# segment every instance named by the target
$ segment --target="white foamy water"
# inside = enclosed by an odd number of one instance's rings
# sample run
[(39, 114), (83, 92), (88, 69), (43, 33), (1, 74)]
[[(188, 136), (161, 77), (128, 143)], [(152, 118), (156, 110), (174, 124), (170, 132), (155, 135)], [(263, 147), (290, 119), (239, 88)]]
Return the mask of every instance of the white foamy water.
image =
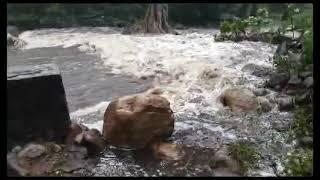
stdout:
[[(162, 34), (164, 35), (123, 35), (111, 28), (104, 27), (102, 28), (84, 28), (46, 29), (31, 31), (27, 31), (21, 34), (20, 38), (28, 43), (24, 48), (27, 49), (33, 48), (59, 46), (67, 47), (78, 45), (79, 49), (84, 51), (97, 53), (103, 61), (105, 67), (110, 68), (113, 73), (129, 75), (139, 78), (145, 76), (151, 76), (155, 77), (154, 86), (159, 87), (164, 90), (163, 96), (167, 98), (171, 103), (174, 112), (192, 112), (196, 114), (215, 111), (222, 107), (221, 103), (217, 101), (217, 97), (227, 88), (235, 86), (242, 86), (251, 88), (262, 81), (262, 79), (247, 74), (240, 69), (248, 63), (253, 63), (271, 67), (271, 63), (268, 61), (275, 51), (275, 47), (269, 44), (257, 42), (242, 42), (238, 43), (228, 42), (215, 42), (212, 33), (208, 33), (208, 30), (196, 32), (182, 32), (182, 35)], [(211, 78), (206, 78), (205, 71), (209, 74), (215, 74), (219, 77)], [(194, 98), (201, 98), (200, 102), (193, 102)]]
[(70, 113), (71, 118), (75, 118), (90, 114), (91, 113), (97, 112), (97, 111), (101, 114), (102, 112), (103, 114), (106, 108), (109, 104), (111, 102), (101, 102), (97, 104), (96, 105), (80, 109), (74, 112)]

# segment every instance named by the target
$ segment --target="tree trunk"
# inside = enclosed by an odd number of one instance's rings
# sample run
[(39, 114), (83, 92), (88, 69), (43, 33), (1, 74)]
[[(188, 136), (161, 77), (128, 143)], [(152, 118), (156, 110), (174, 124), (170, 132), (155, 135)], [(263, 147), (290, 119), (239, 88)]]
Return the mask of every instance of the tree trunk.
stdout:
[(146, 33), (171, 33), (173, 32), (171, 28), (168, 23), (168, 5), (166, 4), (150, 4), (147, 10), (144, 21), (144, 28)]

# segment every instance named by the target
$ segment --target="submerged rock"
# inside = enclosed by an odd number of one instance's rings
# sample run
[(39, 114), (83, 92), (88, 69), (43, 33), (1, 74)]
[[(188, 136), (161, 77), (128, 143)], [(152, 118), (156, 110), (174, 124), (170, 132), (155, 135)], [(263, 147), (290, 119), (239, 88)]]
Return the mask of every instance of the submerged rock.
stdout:
[(218, 77), (217, 70), (217, 69), (206, 68), (200, 73), (199, 78), (202, 79), (207, 80), (212, 79)]
[(164, 139), (172, 135), (174, 127), (174, 118), (172, 110), (170, 108), (170, 103), (164, 98), (160, 96), (152, 94), (143, 93), (141, 94), (130, 95), (119, 98), (110, 103), (106, 110), (104, 115), (103, 136), (106, 140), (109, 143), (116, 146), (122, 146), (134, 148), (144, 148), (147, 144), (152, 142), (152, 141)]
[(227, 89), (223, 94), (221, 98), (222, 101), (225, 106), (229, 106), (233, 112), (248, 112), (257, 110), (258, 106), (258, 102), (255, 96), (250, 90), (244, 89)]

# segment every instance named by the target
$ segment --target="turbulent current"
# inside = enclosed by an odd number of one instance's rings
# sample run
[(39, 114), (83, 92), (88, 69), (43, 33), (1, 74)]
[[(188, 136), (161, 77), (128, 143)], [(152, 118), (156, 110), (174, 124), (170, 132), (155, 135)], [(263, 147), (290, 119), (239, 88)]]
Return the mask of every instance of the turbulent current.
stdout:
[[(292, 118), (290, 113), (279, 112), (275, 105), (270, 112), (245, 114), (230, 112), (218, 99), (225, 89), (232, 87), (243, 87), (253, 90), (262, 86), (267, 77), (262, 76), (258, 77), (242, 69), (249, 64), (254, 64), (272, 69), (272, 63), (271, 59), (277, 47), (268, 43), (244, 41), (239, 43), (229, 42), (214, 42), (214, 35), (218, 30), (200, 29), (192, 29), (180, 31), (180, 35), (165, 34), (153, 35), (146, 34), (122, 35), (120, 29), (106, 27), (84, 28), (44, 29), (23, 32), (19, 37), (28, 44), (21, 51), (47, 47), (61, 47), (65, 48), (76, 47), (82, 52), (99, 57), (99, 62), (90, 64), (98, 72), (105, 72), (131, 78), (140, 82), (144, 79), (149, 88), (157, 88), (164, 92), (161, 94), (169, 100), (176, 117), (175, 130), (172, 138), (174, 142), (200, 148), (196, 153), (201, 157), (201, 148), (214, 148), (220, 144), (226, 144), (242, 139), (248, 140), (256, 144), (261, 158), (258, 164), (258, 168), (249, 173), (250, 175), (267, 176), (273, 176), (282, 171), (281, 160), (293, 144), (285, 143), (286, 135), (277, 130), (276, 125), (290, 122)], [(101, 157), (100, 162), (90, 175), (103, 176), (140, 176), (179, 175), (173, 168), (162, 164), (151, 164), (141, 163), (129, 152), (108, 151)], [(75, 109), (70, 114), (72, 119), (93, 128), (102, 129), (102, 120), (104, 111), (111, 99), (103, 97), (94, 100), (92, 105)], [(190, 176), (208, 175), (205, 170), (205, 165), (200, 163), (184, 168), (183, 175)], [(76, 86), (81, 87), (89, 83), (84, 78), (80, 84), (75, 85), (74, 91), (78, 91)], [(93, 94), (103, 91), (105, 86), (100, 87)], [(115, 82), (112, 86), (121, 86)], [(270, 94), (276, 95), (276, 92), (270, 91)], [(211, 156), (205, 152), (203, 156)], [(65, 87), (67, 92), (69, 87)]]

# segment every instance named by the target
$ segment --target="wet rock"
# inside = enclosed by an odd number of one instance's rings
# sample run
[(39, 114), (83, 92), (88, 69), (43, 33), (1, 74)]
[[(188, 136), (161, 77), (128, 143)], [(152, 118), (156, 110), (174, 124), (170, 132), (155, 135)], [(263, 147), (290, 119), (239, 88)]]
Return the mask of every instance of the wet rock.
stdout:
[(46, 152), (46, 148), (43, 146), (39, 144), (29, 144), (17, 154), (18, 158), (25, 158), (32, 159), (38, 157), (42, 155)]
[(270, 77), (266, 84), (266, 86), (272, 88), (276, 88), (276, 86), (279, 86), (281, 88), (285, 86), (288, 81), (289, 81), (290, 77), (287, 73), (273, 73)]
[(160, 88), (153, 88), (151, 89), (150, 89), (145, 93), (150, 94), (158, 95), (163, 94), (163, 90)]
[(11, 151), (14, 153), (19, 153), (17, 152), (21, 151), (22, 147), (21, 146), (18, 146), (14, 147)]
[(285, 41), (282, 42), (282, 43), (278, 45), (277, 50), (276, 48), (275, 56), (282, 56), (286, 54), (288, 50), (287, 46), (287, 42)]
[(253, 93), (257, 96), (264, 96), (269, 92), (264, 88), (259, 88), (254, 90), (253, 89)]
[(17, 144), (31, 142), (35, 140), (51, 141), (64, 142), (68, 127), (71, 123), (64, 89), (59, 69), (55, 64), (43, 64), (43, 65), (33, 66), (12, 66), (8, 68), (7, 75), (7, 115), (7, 123), (8, 148), (10, 149)]
[(267, 76), (271, 74), (272, 70), (270, 67), (262, 66), (254, 64), (249, 64), (245, 65), (242, 69), (242, 71), (248, 72), (253, 75), (259, 77), (263, 77)]
[(7, 28), (7, 33), (8, 33), (16, 37), (18, 37), (20, 33), (19, 29), (15, 26), (8, 25)]
[(301, 84), (302, 80), (299, 78), (297, 74), (293, 74), (293, 76), (292, 74), (288, 82), (289, 85), (297, 86)]
[(215, 176), (230, 175), (240, 176), (240, 167), (238, 162), (233, 159), (229, 156), (229, 152), (226, 147), (223, 147), (214, 153), (213, 160), (210, 165), (210, 166), (213, 170), (214, 168)]
[(295, 86), (292, 86), (288, 85), (285, 90), (285, 93), (288, 95), (294, 95), (300, 93), (298, 92), (302, 92), (300, 91), (302, 90)]
[(219, 177), (240, 177), (241, 175), (237, 173), (233, 172), (226, 168), (218, 168), (214, 170), (214, 176)]
[(303, 79), (307, 78), (308, 77), (312, 76), (312, 72), (308, 71), (304, 71), (304, 72), (299, 73), (299, 77)]
[(223, 94), (221, 97), (222, 101), (223, 104), (230, 107), (232, 111), (237, 112), (248, 112), (257, 110), (258, 106), (258, 102), (255, 96), (250, 90), (244, 89), (227, 89)]
[(26, 42), (14, 36), (13, 36), (9, 33), (7, 33), (7, 46), (13, 46), (17, 48), (20, 48), (26, 45)]
[[(24, 149), (28, 149), (32, 146), (28, 145), (26, 146), (17, 154), (12, 152), (7, 155), (7, 163), (12, 175), (29, 176), (64, 176), (71, 175), (73, 171), (81, 168), (84, 169), (92, 169), (95, 165), (97, 163), (97, 159), (87, 158), (87, 152), (84, 147), (66, 146), (61, 146), (57, 144), (53, 143), (46, 143), (42, 144), (33, 144), (32, 148), (36, 149), (40, 153), (31, 153), (30, 155), (31, 150), (28, 150), (27, 157), (33, 157), (31, 158), (26, 158), (25, 156), (21, 156), (18, 154), (23, 153)], [(43, 148), (46, 150), (45, 155), (43, 155)]]
[(218, 69), (205, 68), (201, 73), (199, 76), (201, 80), (202, 79), (207, 80), (212, 79), (218, 77), (217, 70)]
[(10, 177), (29, 176), (27, 175), (29, 175), (29, 171), (26, 169), (22, 167), (20, 167), (17, 161), (16, 154), (14, 153), (10, 153), (8, 154), (7, 155), (7, 176)]
[(151, 94), (141, 93), (143, 94), (138, 94), (126, 96), (119, 98), (110, 103), (106, 110), (104, 115), (103, 136), (106, 140), (109, 143), (116, 146), (128, 146), (132, 148), (143, 148), (149, 143), (155, 140), (165, 139), (172, 134), (174, 127), (174, 118), (172, 110), (170, 108), (170, 103), (164, 98), (160, 96)]
[(152, 150), (154, 154), (155, 157), (162, 160), (166, 160), (177, 161), (182, 159), (185, 155), (185, 151), (183, 150), (183, 146), (178, 144), (165, 143), (161, 143), (161, 142), (159, 143), (154, 143), (152, 146)]
[(262, 97), (259, 97), (257, 98), (260, 105), (260, 107), (262, 112), (267, 112), (271, 110), (272, 109), (272, 105), (267, 99)]
[(277, 102), (276, 97), (274, 93), (273, 93), (266, 95), (265, 98), (268, 99), (269, 102), (272, 103), (276, 103)]
[(13, 46), (15, 41), (13, 36), (11, 34), (7, 33), (7, 46)]
[(227, 39), (224, 35), (220, 34), (215, 34), (214, 36), (214, 40), (217, 42), (221, 42), (227, 40)]
[(311, 88), (313, 85), (313, 77), (308, 77), (303, 81), (303, 85), (308, 88)]
[(276, 101), (278, 101), (278, 107), (280, 111), (288, 111), (292, 109), (293, 109), (294, 105), (293, 98), (289, 97), (284, 97), (280, 98)]
[(98, 153), (103, 151), (106, 145), (102, 135), (101, 134), (97, 129), (91, 129), (89, 130), (86, 126), (79, 124), (74, 123), (70, 125), (68, 133), (66, 140), (66, 144), (70, 145), (75, 144), (80, 145), (86, 147), (89, 155), (94, 155)]
[(67, 144), (71, 144), (75, 143), (75, 140), (76, 136), (84, 131), (84, 128), (79, 125), (80, 124), (72, 123), (69, 127), (68, 131), (67, 129), (67, 134), (65, 142)]
[(75, 137), (75, 140), (77, 144), (82, 145), (87, 148), (88, 154), (91, 155), (95, 155), (103, 151), (106, 145), (102, 135), (100, 133), (97, 129), (90, 129), (89, 131), (85, 131), (79, 134)]
[(259, 41), (260, 42), (264, 42), (271, 43), (275, 35), (274, 33), (270, 32), (264, 32), (260, 33), (250, 33), (248, 34), (246, 39), (250, 41), (254, 41), (255, 42)]

